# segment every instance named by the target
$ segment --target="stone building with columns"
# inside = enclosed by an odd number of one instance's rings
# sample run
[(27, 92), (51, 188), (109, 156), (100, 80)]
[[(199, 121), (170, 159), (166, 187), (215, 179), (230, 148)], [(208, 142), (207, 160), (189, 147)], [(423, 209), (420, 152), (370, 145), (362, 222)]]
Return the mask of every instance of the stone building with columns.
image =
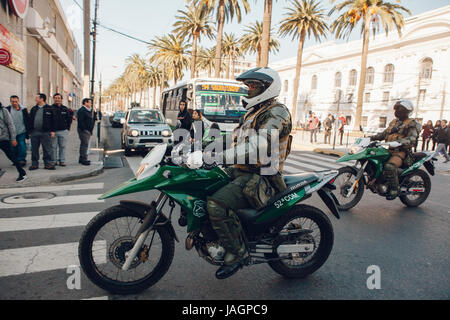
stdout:
[[(385, 128), (394, 117), (393, 105), (397, 99), (410, 99), (416, 108), (412, 116), (422, 121), (444, 119), (450, 119), (450, 98), (447, 93), (450, 89), (450, 5), (407, 18), (400, 38), (396, 30), (391, 30), (388, 36), (383, 32), (370, 37), (365, 90), (364, 94), (361, 126), (368, 131), (379, 131)], [(330, 41), (304, 49), (297, 104), (297, 121), (303, 125), (309, 111), (316, 113), (322, 120), (330, 113), (334, 115), (343, 114), (347, 119), (348, 128), (352, 129), (355, 116), (361, 58), (362, 40), (340, 43)], [(279, 99), (292, 110), (293, 91), (296, 63), (296, 57), (270, 63), (271, 67), (278, 71), (282, 80), (282, 92)]]

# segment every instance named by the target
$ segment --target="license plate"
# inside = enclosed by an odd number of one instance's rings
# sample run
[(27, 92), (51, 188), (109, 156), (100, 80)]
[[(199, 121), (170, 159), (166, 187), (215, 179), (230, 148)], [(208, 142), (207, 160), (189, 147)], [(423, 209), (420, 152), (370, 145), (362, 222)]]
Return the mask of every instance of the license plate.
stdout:
[(152, 147), (154, 145), (152, 144), (145, 144), (145, 147)]

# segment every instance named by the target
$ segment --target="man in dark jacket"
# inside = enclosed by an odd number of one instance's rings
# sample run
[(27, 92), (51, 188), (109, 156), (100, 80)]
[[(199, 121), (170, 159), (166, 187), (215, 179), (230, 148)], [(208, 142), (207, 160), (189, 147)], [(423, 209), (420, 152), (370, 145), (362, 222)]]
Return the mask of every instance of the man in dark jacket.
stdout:
[(7, 108), (10, 113), (13, 120), (16, 131), (16, 136), (17, 146), (12, 148), (12, 150), (17, 160), (23, 168), (26, 164), (27, 148), (26, 143), (26, 139), (29, 139), (29, 133), (28, 122), (29, 115), (26, 107), (25, 107), (20, 104), (20, 100), (18, 96), (14, 95), (10, 97), (10, 104)]
[(447, 159), (443, 162), (445, 163), (449, 161), (450, 161), (450, 157), (447, 152), (447, 146), (449, 142), (450, 130), (447, 125), (447, 121), (442, 119), (441, 123), (441, 127), (438, 132), (437, 137), (437, 146), (435, 154), (436, 152), (437, 155), (441, 153), (443, 154), (443, 156)]
[(88, 159), (88, 149), (89, 143), (95, 124), (95, 118), (94, 113), (92, 109), (92, 100), (88, 98), (84, 98), (82, 102), (83, 106), (78, 110), (77, 114), (77, 118), (78, 126), (77, 128), (80, 140), (79, 163), (86, 165), (90, 165), (90, 161)]
[[(17, 146), (15, 126), (12, 118), (10, 114), (7, 109), (3, 107), (0, 102), (0, 149), (5, 153), (9, 160), (13, 162), (20, 176), (16, 180), (17, 182), (21, 182), (27, 179), (26, 173), (24, 169), (20, 166), (12, 150), (11, 146), (16, 147)], [(1, 168), (0, 171), (1, 174)]]
[(52, 144), (53, 139), (55, 139), (55, 112), (53, 107), (49, 106), (46, 102), (47, 98), (46, 95), (41, 93), (36, 96), (36, 105), (30, 110), (29, 123), (30, 137), (32, 148), (32, 164), (29, 170), (35, 170), (39, 168), (39, 150), (41, 143), (43, 150), (43, 159), (45, 167), (44, 168), (48, 170), (55, 170), (55, 160), (53, 157)]
[(53, 106), (55, 110), (55, 138), (52, 145), (53, 153), (54, 158), (60, 166), (66, 166), (65, 161), (66, 144), (68, 132), (70, 129), (71, 124), (73, 120), (73, 111), (68, 108), (62, 104), (63, 98), (61, 94), (57, 93), (53, 95), (54, 102)]

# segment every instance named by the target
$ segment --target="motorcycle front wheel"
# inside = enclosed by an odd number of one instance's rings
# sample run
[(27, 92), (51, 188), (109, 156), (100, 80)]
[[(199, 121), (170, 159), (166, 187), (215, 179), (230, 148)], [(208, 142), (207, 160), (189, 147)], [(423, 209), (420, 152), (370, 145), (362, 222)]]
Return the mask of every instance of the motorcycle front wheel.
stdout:
[(300, 244), (312, 244), (314, 249), (310, 252), (306, 253), (289, 253), (281, 256), (278, 254), (266, 254), (267, 258), (272, 259), (283, 258), (279, 260), (270, 261), (268, 264), (274, 271), (288, 278), (303, 278), (319, 269), (326, 261), (332, 249), (334, 240), (334, 234), (331, 222), (327, 216), (320, 210), (314, 207), (306, 205), (297, 205), (285, 215), (278, 220), (274, 226), (279, 233), (284, 232), (291, 232), (300, 229), (311, 231), (307, 234), (304, 234), (296, 239), (295, 237), (279, 245)]
[(144, 216), (118, 205), (104, 210), (92, 219), (86, 227), (79, 242), (78, 252), (81, 267), (88, 278), (96, 285), (114, 294), (131, 294), (140, 292), (152, 286), (162, 278), (170, 267), (174, 254), (174, 241), (166, 227), (157, 227), (149, 233), (146, 240), (127, 271), (121, 269), (126, 260), (128, 252), (133, 248), (138, 230), (142, 223)]
[(339, 169), (339, 173), (335, 178), (334, 184), (337, 189), (335, 195), (338, 201), (337, 206), (339, 210), (348, 210), (352, 208), (357, 205), (362, 198), (364, 191), (364, 178), (361, 178), (358, 182), (355, 188), (348, 198), (346, 195), (355, 182), (358, 173), (356, 169), (352, 167), (343, 167)]

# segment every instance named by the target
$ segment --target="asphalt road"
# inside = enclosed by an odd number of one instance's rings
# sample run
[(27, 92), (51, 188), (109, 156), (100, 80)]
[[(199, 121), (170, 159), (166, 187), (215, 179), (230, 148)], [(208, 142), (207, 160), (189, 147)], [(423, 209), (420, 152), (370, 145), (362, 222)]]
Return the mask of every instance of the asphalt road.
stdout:
[[(334, 247), (327, 261), (318, 271), (304, 279), (294, 280), (284, 278), (276, 273), (267, 265), (258, 265), (245, 268), (229, 279), (217, 280), (214, 275), (216, 268), (199, 257), (195, 250), (186, 251), (184, 247), (186, 229), (178, 226), (179, 206), (175, 209), (172, 221), (181, 243), (175, 243), (175, 256), (169, 271), (157, 284), (138, 295), (124, 296), (111, 295), (94, 285), (82, 273), (80, 290), (69, 290), (65, 282), (69, 276), (65, 269), (52, 270), (0, 277), (0, 299), (86, 299), (98, 297), (113, 299), (163, 299), (266, 300), (353, 299), (441, 299), (446, 300), (450, 298), (450, 279), (449, 275), (450, 259), (450, 224), (449, 175), (441, 173), (432, 178), (432, 190), (429, 199), (419, 208), (406, 208), (399, 200), (389, 201), (367, 192), (361, 202), (352, 211), (342, 212), (340, 220), (335, 219), (316, 195), (304, 202), (319, 208), (329, 215), (334, 229)], [(0, 250), (67, 242), (77, 242), (83, 230), (82, 226), (54, 230), (55, 235), (37, 230), (0, 233)], [(136, 163), (138, 155), (131, 157), (129, 162), (120, 152), (110, 155), (122, 157), (123, 168), (108, 169), (100, 176), (82, 180), (76, 183), (103, 183), (103, 192), (134, 176), (128, 163)], [(148, 201), (156, 196), (156, 192), (144, 192), (106, 200), (102, 203), (79, 203), (71, 207), (70, 212), (99, 211), (116, 204), (122, 199)], [(42, 215), (42, 207), (17, 210), (5, 209), (2, 217)], [(120, 149), (120, 129), (107, 127), (108, 149)], [(377, 266), (380, 271), (380, 289), (368, 289), (367, 282), (372, 273), (367, 273), (369, 266)], [(55, 206), (44, 214), (56, 214), (62, 211)], [(71, 191), (71, 195), (87, 193), (79, 191)], [(302, 154), (294, 151), (293, 156)], [(330, 157), (324, 156), (329, 163)]]

